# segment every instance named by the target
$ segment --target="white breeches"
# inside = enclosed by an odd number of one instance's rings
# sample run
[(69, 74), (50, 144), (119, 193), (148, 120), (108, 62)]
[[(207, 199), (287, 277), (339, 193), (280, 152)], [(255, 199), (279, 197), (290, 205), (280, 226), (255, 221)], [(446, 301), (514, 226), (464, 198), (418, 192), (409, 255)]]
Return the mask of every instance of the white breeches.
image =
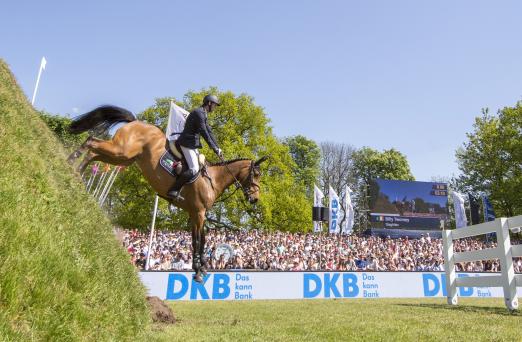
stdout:
[(181, 149), (186, 159), (188, 168), (192, 170), (196, 174), (199, 170), (199, 151), (196, 149), (192, 149), (181, 146)]

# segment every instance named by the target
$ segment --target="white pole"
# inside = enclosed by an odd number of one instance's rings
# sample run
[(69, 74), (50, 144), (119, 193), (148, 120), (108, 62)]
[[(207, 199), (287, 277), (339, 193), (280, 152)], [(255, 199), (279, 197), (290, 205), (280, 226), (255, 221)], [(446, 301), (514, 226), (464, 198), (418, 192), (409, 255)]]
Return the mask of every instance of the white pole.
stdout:
[(94, 184), (97, 177), (97, 173), (98, 172), (94, 173), (93, 177), (90, 183), (91, 184), (88, 184), (87, 192), (90, 193), (90, 191), (93, 186), (93, 184)]
[(98, 162), (97, 164), (93, 165), (92, 170), (93, 176), (91, 180), (87, 187), (87, 192), (89, 193), (96, 179), (98, 172), (99, 166)]
[(98, 199), (100, 204), (101, 204), (101, 200), (105, 195), (108, 189), (109, 185), (110, 183), (111, 185), (112, 179), (113, 179), (118, 167), (115, 167), (113, 171), (110, 174), (106, 181), (105, 185), (102, 190), (99, 194)]
[(103, 182), (104, 181), (106, 177), (109, 172), (110, 171), (104, 171), (101, 176), (95, 189), (93, 193), (93, 197), (97, 198), (96, 197), (98, 193), (101, 189)]
[(155, 223), (158, 205), (158, 201), (159, 197), (160, 196), (156, 195), (155, 199), (153, 215), (151, 226), (150, 236), (148, 250), (146, 263), (145, 270), (148, 270), (150, 266), (150, 258), (152, 246), (152, 242), (154, 233)]
[(42, 72), (45, 68), (47, 62), (45, 58), (46, 57), (42, 57), (41, 63), (38, 74), (36, 84), (34, 90), (32, 99), (31, 104), (34, 105), (34, 103), (38, 87), (40, 79)]
[(104, 195), (101, 199), (100, 206), (102, 206), (108, 196), (117, 176), (121, 169), (121, 167), (117, 167), (117, 170), (105, 194)]

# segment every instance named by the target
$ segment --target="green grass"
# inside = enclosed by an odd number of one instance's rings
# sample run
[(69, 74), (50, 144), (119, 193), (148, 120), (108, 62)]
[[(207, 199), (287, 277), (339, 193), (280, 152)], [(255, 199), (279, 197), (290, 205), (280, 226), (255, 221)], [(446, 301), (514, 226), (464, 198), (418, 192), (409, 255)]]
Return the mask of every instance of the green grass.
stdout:
[(235, 301), (222, 302), (214, 301), (182, 302), (170, 302), (170, 306), (180, 320), (178, 324), (169, 326), (155, 325), (156, 333), (151, 337), (159, 341), (449, 341), (522, 341), (522, 316), (520, 312), (510, 313), (505, 307), (502, 299), (460, 299), (460, 305), (453, 307), (445, 304), (445, 299), (341, 299), (335, 300)]
[(4, 62), (0, 60), (0, 341), (18, 340), (22, 341), (39, 340), (113, 340), (117, 341), (132, 340), (150, 326), (150, 319), (145, 300), (145, 292), (127, 255), (113, 236), (111, 223), (84, 190), (79, 178), (65, 161), (66, 154), (61, 145), (30, 105)]

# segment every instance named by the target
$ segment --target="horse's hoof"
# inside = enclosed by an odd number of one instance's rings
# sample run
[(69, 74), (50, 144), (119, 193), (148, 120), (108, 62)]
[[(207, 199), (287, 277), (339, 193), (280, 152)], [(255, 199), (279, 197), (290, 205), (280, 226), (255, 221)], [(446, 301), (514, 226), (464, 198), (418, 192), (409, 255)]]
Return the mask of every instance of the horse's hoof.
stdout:
[(208, 275), (207, 274), (207, 269), (205, 267), (201, 267), (200, 269), (200, 273), (204, 276)]
[(198, 273), (194, 275), (193, 278), (194, 281), (199, 283), (203, 283), (203, 279), (201, 275)]
[(78, 158), (78, 154), (77, 152), (73, 152), (67, 159), (67, 161), (69, 164), (73, 164), (76, 159)]

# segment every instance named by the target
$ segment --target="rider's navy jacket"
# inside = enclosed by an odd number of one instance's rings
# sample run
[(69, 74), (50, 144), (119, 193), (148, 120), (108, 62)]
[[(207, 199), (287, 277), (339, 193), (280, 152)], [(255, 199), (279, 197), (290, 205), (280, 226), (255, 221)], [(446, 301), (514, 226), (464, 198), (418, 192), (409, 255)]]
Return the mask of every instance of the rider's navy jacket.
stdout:
[(182, 146), (193, 149), (200, 148), (202, 147), (200, 140), (200, 136), (202, 136), (211, 148), (217, 153), (218, 147), (210, 127), (207, 122), (207, 115), (204, 109), (200, 107), (191, 112), (188, 116), (183, 131), (178, 139), (178, 143)]

